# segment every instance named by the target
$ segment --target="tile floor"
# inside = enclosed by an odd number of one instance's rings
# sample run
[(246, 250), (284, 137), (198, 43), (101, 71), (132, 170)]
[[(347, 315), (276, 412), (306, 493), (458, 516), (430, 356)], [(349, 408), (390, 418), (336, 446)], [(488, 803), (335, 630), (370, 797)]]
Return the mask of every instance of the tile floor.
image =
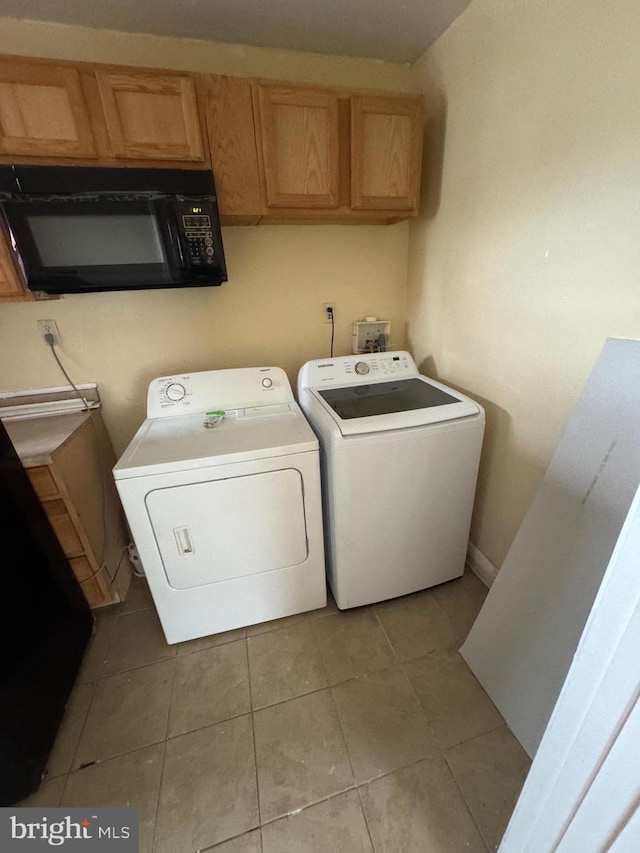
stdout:
[(23, 805), (100, 806), (133, 805), (139, 807), (142, 853), (192, 853), (209, 848), (215, 853), (485, 853), (496, 849), (529, 767), (529, 760), (457, 651), (487, 594), (477, 577), (467, 573), (460, 580), (382, 604), (340, 613), (332, 602), (324, 609), (173, 646), (166, 645), (145, 581), (135, 579), (126, 603), (98, 612), (94, 634), (66, 712), (41, 789)]

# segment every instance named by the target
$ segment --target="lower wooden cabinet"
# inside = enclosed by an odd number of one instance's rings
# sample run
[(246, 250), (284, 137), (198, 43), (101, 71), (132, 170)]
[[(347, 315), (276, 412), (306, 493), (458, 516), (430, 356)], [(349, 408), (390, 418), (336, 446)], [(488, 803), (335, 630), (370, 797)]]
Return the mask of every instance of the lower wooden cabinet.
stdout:
[(43, 500), (43, 507), (66, 556), (71, 557), (84, 554), (85, 545), (81, 538), (82, 526), (77, 524), (78, 519), (71, 518), (75, 512), (73, 506), (69, 506), (62, 498)]
[(132, 569), (127, 552), (129, 537), (121, 507), (111, 475), (115, 457), (99, 411), (83, 413), (5, 422), (8, 433), (26, 469), (30, 480), (90, 607), (96, 608), (124, 600), (131, 577)]

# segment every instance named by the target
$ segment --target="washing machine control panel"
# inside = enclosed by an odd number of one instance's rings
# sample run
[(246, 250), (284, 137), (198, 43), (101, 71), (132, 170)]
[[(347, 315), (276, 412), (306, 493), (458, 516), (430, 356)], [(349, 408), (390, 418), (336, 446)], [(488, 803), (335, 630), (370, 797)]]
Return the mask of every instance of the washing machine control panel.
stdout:
[(286, 374), (278, 366), (205, 371), (157, 378), (150, 383), (147, 398), (147, 417), (153, 418), (239, 409), (294, 402), (293, 392)]
[(363, 354), (309, 362), (302, 368), (298, 383), (300, 387), (318, 387), (334, 385), (363, 384), (369, 382), (377, 382), (397, 377), (408, 377), (418, 375), (418, 370), (410, 354), (403, 351), (394, 352)]

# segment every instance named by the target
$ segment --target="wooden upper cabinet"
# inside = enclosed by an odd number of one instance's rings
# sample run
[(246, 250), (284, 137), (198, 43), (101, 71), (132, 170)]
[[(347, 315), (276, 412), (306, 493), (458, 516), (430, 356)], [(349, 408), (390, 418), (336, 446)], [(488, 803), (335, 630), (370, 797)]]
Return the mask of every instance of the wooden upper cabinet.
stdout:
[(205, 115), (212, 170), (214, 175), (219, 209), (222, 216), (253, 220), (259, 218), (264, 211), (258, 156), (252, 97), (252, 88), (250, 79), (224, 76), (208, 76), (203, 79), (203, 106)]
[(4, 155), (81, 158), (94, 158), (96, 154), (95, 145), (78, 71), (71, 67), (23, 62), (12, 60), (0, 60), (0, 154)]
[(0, 301), (27, 301), (34, 298), (32, 293), (27, 289), (25, 284), (23, 284), (22, 277), (14, 260), (13, 255), (3, 228), (0, 231)]
[(351, 206), (360, 210), (380, 210), (415, 211), (418, 207), (419, 199), (423, 127), (423, 110), (420, 98), (376, 96), (352, 96), (351, 103)]
[(97, 70), (96, 77), (113, 157), (155, 160), (201, 161), (205, 159), (194, 83), (191, 76), (167, 72), (150, 72)]
[[(199, 74), (183, 71), (0, 56), (0, 163), (75, 165), (211, 168), (215, 176), (219, 210), (225, 224), (251, 224), (259, 222), (394, 222), (418, 212), (424, 114), (421, 98), (280, 81)], [(36, 298), (22, 284), (20, 273), (4, 246), (0, 246), (0, 299)]]
[(339, 204), (339, 143), (338, 98), (336, 93), (326, 90), (259, 83), (257, 87), (259, 109), (261, 150), (267, 208), (336, 208)]

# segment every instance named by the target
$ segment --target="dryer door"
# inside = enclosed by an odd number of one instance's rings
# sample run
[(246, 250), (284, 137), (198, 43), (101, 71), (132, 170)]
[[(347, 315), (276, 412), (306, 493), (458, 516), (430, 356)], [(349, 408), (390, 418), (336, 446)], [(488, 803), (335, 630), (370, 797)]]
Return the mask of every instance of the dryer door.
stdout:
[(295, 468), (157, 489), (146, 494), (145, 502), (169, 585), (177, 589), (185, 589), (297, 565), (305, 561), (308, 553), (306, 531), (302, 477)]

